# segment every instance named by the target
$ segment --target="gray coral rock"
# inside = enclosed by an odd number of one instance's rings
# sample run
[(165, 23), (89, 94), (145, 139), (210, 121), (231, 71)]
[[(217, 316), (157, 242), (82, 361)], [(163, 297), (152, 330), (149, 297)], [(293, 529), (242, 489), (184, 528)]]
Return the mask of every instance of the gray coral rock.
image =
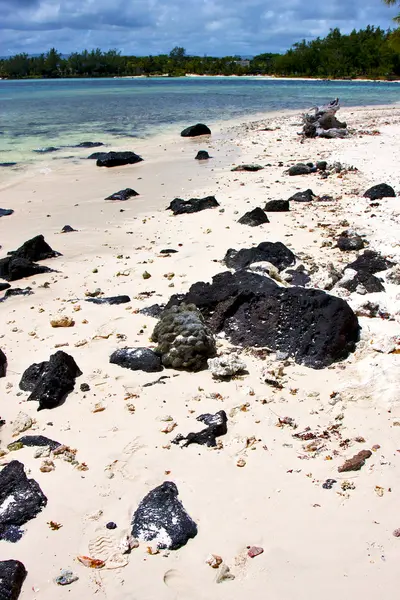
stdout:
[(208, 366), (209, 370), (214, 378), (226, 378), (231, 377), (237, 374), (246, 370), (247, 366), (245, 362), (236, 354), (231, 354), (213, 358), (208, 360)]
[(215, 341), (211, 332), (206, 326), (199, 310), (193, 305), (183, 304), (179, 306), (174, 306), (162, 313), (161, 317), (152, 334), (152, 339), (158, 343), (157, 353), (162, 354), (162, 364), (166, 367), (191, 371), (198, 371), (206, 365), (207, 359), (215, 356)]

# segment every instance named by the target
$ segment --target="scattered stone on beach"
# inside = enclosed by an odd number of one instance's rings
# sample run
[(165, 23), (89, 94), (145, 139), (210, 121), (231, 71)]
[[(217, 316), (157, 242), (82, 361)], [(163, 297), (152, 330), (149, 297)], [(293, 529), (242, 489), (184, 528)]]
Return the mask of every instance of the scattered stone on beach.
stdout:
[(204, 124), (198, 123), (198, 124), (190, 126), (186, 128), (181, 132), (181, 136), (184, 137), (195, 137), (205, 135), (209, 135), (211, 134), (211, 130)]
[(211, 332), (205, 324), (201, 312), (193, 305), (185, 304), (178, 306), (173, 306), (161, 314), (160, 320), (153, 331), (152, 338), (158, 345), (156, 352), (162, 355), (162, 364), (166, 367), (191, 371), (197, 371), (206, 366), (208, 358), (215, 356), (216, 349), (215, 341)]
[(236, 172), (240, 171), (255, 172), (256, 172), (265, 168), (264, 167), (260, 165), (256, 164), (244, 164), (235, 167), (231, 169), (231, 171)]
[(7, 289), (2, 299), (0, 299), (0, 303), (6, 300), (11, 297), (18, 296), (26, 296), (34, 294), (34, 293), (31, 287), (28, 287), (24, 288), (11, 288)]
[(61, 149), (59, 147), (49, 146), (50, 147), (46, 147), (40, 148), (33, 150), (33, 152), (43, 154), (48, 153), (52, 153), (57, 151)]
[(266, 203), (266, 204), (264, 208), (264, 211), (269, 212), (286, 212), (290, 210), (290, 207), (289, 200), (271, 200)]
[(349, 353), (354, 351), (359, 335), (359, 327), (357, 317), (345, 301), (318, 290), (298, 287), (288, 288), (279, 287), (272, 279), (246, 271), (239, 271), (235, 273), (225, 272), (213, 276), (212, 283), (199, 282), (192, 285), (187, 294), (173, 297), (169, 301), (167, 308), (182, 302), (193, 304), (200, 309), (208, 325), (214, 333), (224, 332), (227, 338), (234, 344), (244, 347), (267, 347), (273, 350), (286, 352), (298, 363), (314, 368), (322, 368), (347, 357)]
[(295, 263), (295, 254), (281, 242), (262, 242), (256, 247), (238, 250), (230, 249), (227, 252), (223, 260), (226, 266), (231, 269), (239, 270), (248, 268), (251, 264), (265, 261), (270, 263), (276, 267), (279, 271), (281, 271), (291, 266)]
[(372, 452), (369, 450), (362, 450), (357, 454), (350, 459), (346, 460), (344, 464), (338, 467), (338, 472), (359, 471), (363, 465), (364, 466), (366, 460), (372, 456)]
[(391, 283), (398, 285), (400, 285), (400, 265), (395, 265), (394, 267), (389, 270), (386, 274), (386, 280)]
[(230, 572), (230, 568), (224, 563), (222, 563), (216, 578), (216, 583), (221, 583), (225, 581), (234, 580), (235, 576)]
[(80, 390), (85, 393), (85, 392), (89, 392), (90, 391), (90, 387), (88, 383), (82, 383), (80, 386)]
[(0, 281), (0, 292), (3, 291), (7, 290), (12, 286), (8, 283), (1, 283)]
[(13, 214), (14, 212), (14, 210), (10, 209), (6, 209), (0, 208), (0, 217), (7, 216), (9, 216)]
[(214, 378), (219, 379), (229, 378), (239, 373), (246, 371), (247, 366), (241, 357), (234, 353), (230, 354), (224, 355), (218, 357), (209, 359), (208, 362), (208, 368)]
[(136, 191), (130, 188), (127, 188), (116, 192), (109, 196), (105, 198), (105, 200), (120, 201), (125, 201), (131, 198), (139, 195)]
[(122, 152), (117, 152), (95, 153), (98, 154), (96, 164), (99, 167), (109, 167), (121, 166), (131, 164), (135, 164), (144, 160), (141, 157), (135, 153), (130, 151), (126, 151)]
[(363, 249), (365, 245), (364, 241), (361, 236), (356, 233), (355, 231), (351, 230), (346, 230), (341, 233), (337, 239), (337, 247), (342, 251), (355, 251)]
[(10, 167), (15, 166), (18, 164), (15, 162), (0, 162), (0, 167)]
[(75, 379), (82, 374), (73, 357), (62, 351), (57, 351), (55, 354), (51, 355), (50, 359), (41, 363), (34, 363), (24, 372), (19, 385), (20, 389), (31, 392), (28, 401), (39, 401), (38, 411), (48, 408), (49, 409), (59, 406), (63, 401), (66, 395), (74, 389)]
[(132, 525), (132, 535), (142, 542), (154, 542), (158, 549), (176, 550), (185, 545), (191, 539), (197, 535), (197, 526), (187, 513), (178, 497), (178, 489), (174, 482), (167, 481), (148, 493), (140, 503), (138, 508), (133, 516)]
[(208, 152), (203, 150), (199, 150), (195, 158), (197, 160), (201, 160), (199, 161), (211, 159), (210, 158), (210, 156)]
[(14, 443), (18, 444), (22, 444), (23, 446), (30, 447), (47, 447), (51, 450), (54, 450), (62, 445), (58, 442), (41, 435), (25, 435), (14, 441)]
[(238, 221), (238, 223), (249, 226), (253, 227), (261, 225), (270, 222), (267, 216), (263, 210), (259, 206), (251, 211), (245, 213)]
[(32, 427), (33, 423), (33, 419), (27, 414), (20, 411), (15, 418), (12, 423), (12, 433), (14, 437), (19, 434), (27, 430)]
[(382, 184), (374, 185), (365, 192), (363, 196), (373, 201), (382, 199), (384, 198), (393, 197), (397, 196), (394, 190), (390, 185), (384, 183)]
[(85, 142), (81, 142), (77, 144), (74, 146), (72, 147), (79, 148), (92, 148), (104, 146), (104, 143), (100, 142), (95, 142), (87, 141)]
[(69, 225), (64, 225), (61, 231), (61, 233), (76, 232), (77, 230), (73, 228), (73, 227)]
[(34, 262), (35, 262), (61, 256), (59, 252), (53, 250), (45, 240), (43, 235), (38, 235), (24, 242), (17, 250), (8, 253), (10, 256), (28, 260)]
[(220, 206), (218, 202), (214, 196), (208, 196), (204, 198), (194, 199), (185, 200), (177, 198), (173, 200), (167, 208), (167, 210), (172, 210), (174, 215), (193, 213), (208, 209), (215, 208)]
[[(311, 278), (303, 264), (299, 264), (295, 269), (286, 269), (282, 276), (285, 282), (289, 283), (294, 286), (298, 286), (305, 287), (311, 282)], [(320, 287), (319, 285), (314, 287)], [(325, 287), (321, 289), (326, 289)]]
[(372, 250), (366, 250), (353, 262), (348, 264), (344, 269), (354, 269), (358, 274), (362, 273), (370, 275), (386, 270), (394, 266), (394, 263), (386, 259), (378, 253)]
[(123, 304), (131, 302), (130, 296), (125, 295), (119, 295), (121, 296), (105, 297), (90, 297), (85, 299), (85, 301), (94, 304), (100, 305), (104, 304), (111, 305), (116, 305)]
[(65, 315), (61, 316), (56, 318), (50, 321), (51, 327), (56, 328), (67, 328), (75, 326), (75, 322), (72, 318)]
[(1, 600), (18, 600), (22, 589), (23, 584), (27, 575), (26, 569), (23, 563), (17, 560), (5, 560), (0, 562), (0, 596)]
[(291, 196), (288, 200), (290, 203), (291, 201), (298, 202), (312, 202), (316, 197), (314, 193), (313, 193), (311, 189), (308, 189), (302, 192), (298, 192)]
[(289, 168), (287, 172), (289, 176), (295, 176), (308, 174), (312, 173), (316, 171), (316, 168), (315, 168), (303, 163), (299, 163), (290, 167)]
[(166, 255), (173, 254), (177, 253), (179, 251), (172, 249), (163, 249), (158, 253)]
[(337, 481), (333, 479), (328, 479), (322, 484), (322, 488), (324, 489), (328, 489), (329, 490), (333, 488), (333, 485), (337, 483)]
[(159, 318), (163, 311), (165, 307), (164, 305), (154, 304), (154, 305), (147, 307), (144, 308), (139, 311), (140, 313), (141, 314), (155, 318)]
[(57, 585), (59, 585), (64, 586), (69, 585), (79, 580), (79, 577), (69, 570), (62, 570), (59, 576), (57, 576), (54, 580)]
[(221, 556), (213, 554), (212, 554), (206, 559), (206, 563), (214, 569), (218, 569), (223, 562), (223, 560)]
[(336, 286), (339, 288), (343, 288), (350, 292), (355, 292), (363, 294), (368, 293), (383, 292), (385, 289), (380, 279), (375, 276), (363, 271), (358, 272), (351, 268), (346, 267), (343, 273), (343, 277), (337, 282)]
[(328, 138), (341, 138), (346, 137), (349, 133), (346, 122), (340, 122), (336, 117), (336, 113), (340, 108), (339, 98), (337, 98), (325, 106), (318, 107), (318, 106), (312, 108), (313, 112), (306, 113), (302, 115), (303, 125), (302, 135), (307, 138), (313, 138), (317, 137)]
[(136, 371), (139, 370), (150, 373), (162, 371), (163, 369), (160, 355), (147, 348), (121, 348), (114, 351), (110, 357), (110, 363), (119, 365), (121, 367)]
[(7, 364), (7, 358), (4, 352), (0, 349), (0, 378), (6, 376)]
[(4, 540), (13, 541), (9, 538), (15, 534), (15, 528), (18, 528), (30, 520), (36, 517), (47, 504), (47, 499), (40, 488), (39, 484), (34, 479), (28, 479), (25, 473), (23, 464), (17, 460), (13, 460), (6, 465), (0, 472), (0, 539)]
[(15, 281), (24, 278), (39, 274), (55, 272), (52, 269), (46, 266), (34, 263), (27, 259), (11, 256), (7, 256), (6, 258), (0, 259), (0, 278), (10, 281)]
[(205, 445), (209, 447), (215, 447), (217, 444), (216, 437), (217, 437), (227, 434), (227, 414), (222, 410), (213, 415), (214, 414), (203, 414), (197, 417), (197, 421), (204, 423), (207, 427), (199, 432), (190, 433), (186, 436), (179, 434), (173, 441), (173, 443), (178, 445), (182, 442), (186, 442), (181, 447), (187, 447), (192, 444)]
[(252, 546), (250, 547), (248, 547), (248, 551), (247, 553), (250, 558), (254, 558), (254, 557), (258, 556), (264, 552), (264, 550), (262, 547)]

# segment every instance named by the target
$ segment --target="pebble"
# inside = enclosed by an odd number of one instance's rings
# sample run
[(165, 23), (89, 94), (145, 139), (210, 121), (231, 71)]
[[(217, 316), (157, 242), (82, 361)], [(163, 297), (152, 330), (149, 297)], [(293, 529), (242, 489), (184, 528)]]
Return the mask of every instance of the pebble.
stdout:
[(248, 556), (251, 558), (253, 558), (263, 553), (264, 551), (264, 549), (260, 547), (252, 546), (250, 547), (248, 547)]
[(109, 522), (106, 524), (106, 528), (110, 530), (113, 530), (117, 528), (117, 525), (113, 522)]
[(79, 580), (79, 577), (69, 570), (62, 570), (59, 576), (57, 576), (54, 580), (56, 584), (64, 586), (69, 585)]

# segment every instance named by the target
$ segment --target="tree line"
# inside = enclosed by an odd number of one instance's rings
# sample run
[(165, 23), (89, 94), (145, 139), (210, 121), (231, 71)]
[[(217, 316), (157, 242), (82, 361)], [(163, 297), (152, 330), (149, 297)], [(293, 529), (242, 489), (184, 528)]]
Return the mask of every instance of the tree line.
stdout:
[(338, 28), (332, 29), (326, 37), (296, 43), (284, 54), (270, 53), (261, 54), (249, 60), (243, 60), (238, 56), (216, 57), (187, 55), (184, 48), (176, 47), (168, 54), (153, 56), (123, 56), (116, 49), (104, 52), (99, 49), (73, 53), (65, 57), (54, 48), (38, 56), (30, 56), (24, 53), (0, 59), (0, 77), (13, 79), (28, 78), (108, 77), (123, 76), (155, 76), (159, 75), (180, 76), (190, 73), (201, 75), (268, 75), (297, 77), (394, 79), (400, 77), (400, 55), (397, 34), (374, 26), (368, 26), (364, 29), (354, 30), (349, 34), (342, 34)]

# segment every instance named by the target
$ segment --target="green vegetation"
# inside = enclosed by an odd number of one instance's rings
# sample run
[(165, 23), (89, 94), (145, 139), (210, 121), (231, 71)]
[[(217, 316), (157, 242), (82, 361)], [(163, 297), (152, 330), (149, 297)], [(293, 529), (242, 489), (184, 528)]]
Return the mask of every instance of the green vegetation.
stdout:
[[(187, 55), (184, 48), (176, 47), (167, 55), (139, 57), (135, 56), (123, 56), (114, 49), (104, 53), (100, 49), (76, 53), (64, 58), (54, 47), (47, 53), (34, 57), (22, 54), (0, 60), (0, 77), (13, 78), (105, 77), (138, 75), (153, 76), (159, 75), (180, 76), (190, 73), (201, 75), (249, 75), (264, 74), (282, 76), (331, 78), (365, 78), (388, 79), (400, 78), (400, 53), (398, 41), (400, 37), (398, 33), (369, 26), (359, 31), (353, 30), (349, 35), (342, 35), (339, 29), (335, 28), (324, 38), (317, 38), (309, 42), (303, 41), (297, 43), (284, 54), (267, 53), (258, 55), (251, 60), (243, 60), (238, 56), (230, 56), (221, 58), (192, 56)], [(390, 5), (397, 0), (384, 0)]]

